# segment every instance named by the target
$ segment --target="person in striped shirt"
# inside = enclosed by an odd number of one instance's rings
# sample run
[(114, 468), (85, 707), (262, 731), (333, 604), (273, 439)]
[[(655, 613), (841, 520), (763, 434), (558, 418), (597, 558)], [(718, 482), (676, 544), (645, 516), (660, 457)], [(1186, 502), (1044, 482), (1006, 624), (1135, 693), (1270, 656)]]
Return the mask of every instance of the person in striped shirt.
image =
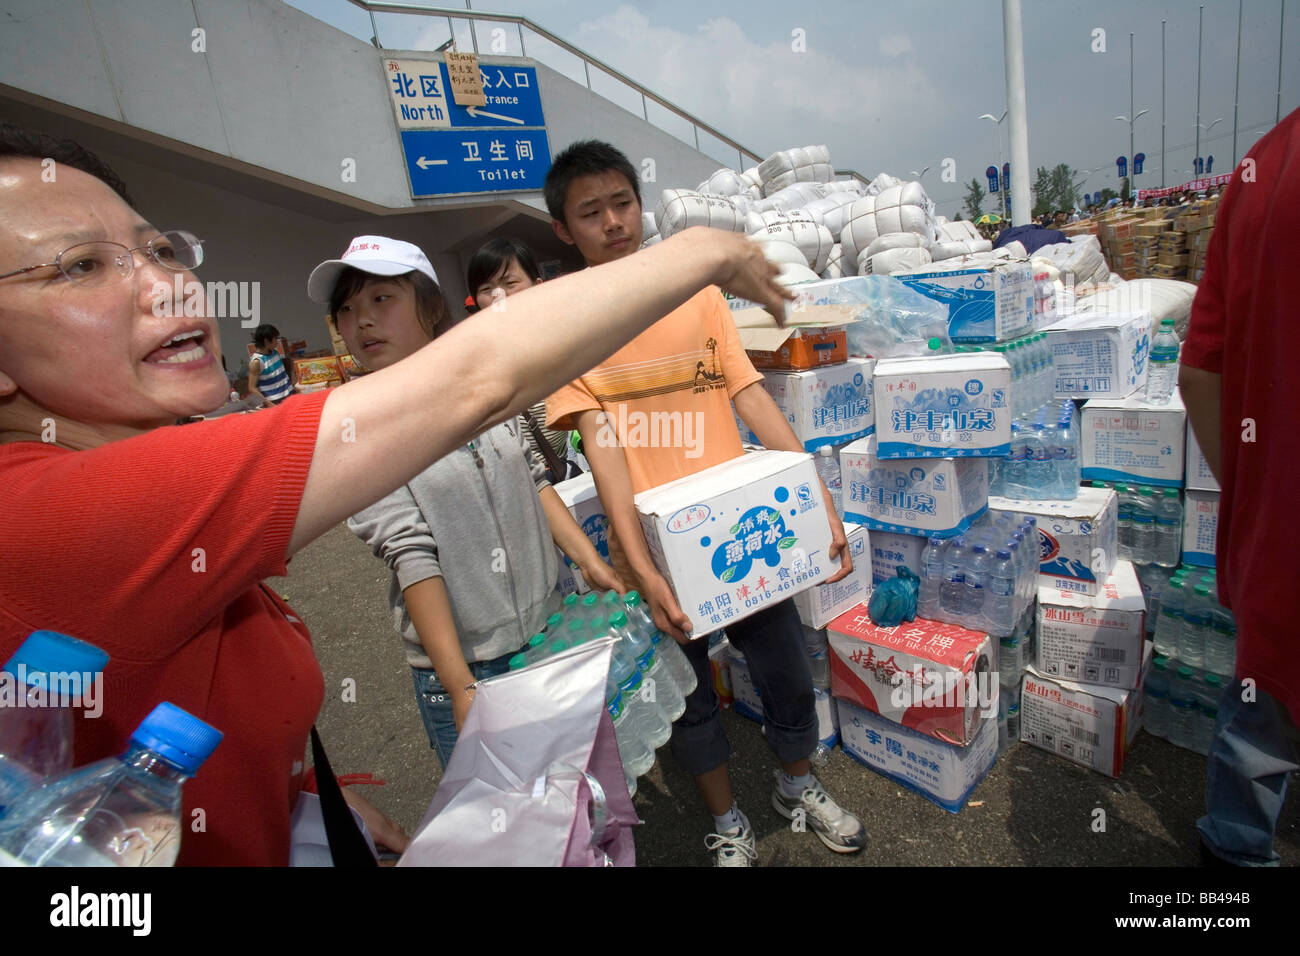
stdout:
[(259, 395), (265, 405), (277, 405), (294, 393), (286, 361), (275, 348), (274, 341), (281, 335), (274, 325), (263, 323), (254, 330), (253, 338), (255, 351), (250, 360), (248, 385), (250, 395)]

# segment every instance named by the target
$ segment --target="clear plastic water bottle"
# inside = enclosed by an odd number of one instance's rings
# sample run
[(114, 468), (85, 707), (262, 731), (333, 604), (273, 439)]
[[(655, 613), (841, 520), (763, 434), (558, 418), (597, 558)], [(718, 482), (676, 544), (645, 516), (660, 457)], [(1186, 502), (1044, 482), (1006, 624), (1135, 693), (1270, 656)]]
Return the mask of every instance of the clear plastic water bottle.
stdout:
[(1206, 638), (1210, 628), (1210, 615), (1212, 604), (1209, 594), (1209, 588), (1203, 584), (1198, 584), (1187, 599), (1183, 614), (1183, 625), (1179, 634), (1177, 656), (1182, 662), (1195, 668), (1203, 668), (1205, 663)]
[(1178, 746), (1190, 749), (1194, 747), (1197, 712), (1195, 673), (1191, 667), (1184, 664), (1178, 668), (1177, 674), (1171, 683), (1170, 703), (1171, 707), (1171, 716), (1169, 740)]
[(1160, 329), (1153, 341), (1149, 357), (1149, 366), (1146, 393), (1147, 402), (1156, 405), (1165, 405), (1169, 402), (1177, 382), (1180, 343), (1175, 330), (1174, 319), (1162, 319), (1160, 325)]
[(1015, 499), (1026, 499), (1032, 497), (1028, 487), (1028, 469), (1031, 451), (1026, 439), (1027, 428), (1019, 422), (1013, 422), (1011, 426), (1010, 452), (1003, 465), (1001, 473), (1002, 481), (1002, 496)]
[(629, 717), (636, 729), (652, 750), (656, 750), (669, 740), (671, 733), (671, 725), (658, 705), (646, 699), (643, 689), (642, 673), (624, 643), (620, 641), (614, 646), (611, 661), (611, 677), (618, 686), (623, 699), (623, 707), (629, 711)]
[(1122, 560), (1131, 560), (1133, 552), (1133, 504), (1135, 495), (1131, 494), (1128, 486), (1122, 483), (1118, 483), (1113, 486), (1117, 496), (1118, 513), (1117, 518), (1117, 557)]
[(1017, 702), (1012, 704), (1008, 707), (1007, 714), (1007, 726), (1008, 746), (1012, 745), (1018, 742), (1020, 738), (1020, 704)]
[(124, 754), (94, 763), (51, 780), (14, 804), (0, 843), (0, 848), (24, 864), (35, 866), (172, 866), (179, 852), (183, 830), (181, 816), (181, 785), (195, 774), (220, 742), (222, 733), (170, 703), (162, 703), (137, 727)]
[(611, 678), (607, 681), (606, 688), (607, 708), (613, 720), (619, 754), (628, 784), (630, 794), (635, 794), (636, 779), (648, 771), (655, 761), (654, 754), (644, 739), (637, 733), (637, 729), (630, 719), (628, 710), (624, 707), (622, 695), (618, 687)]
[(987, 630), (986, 599), (992, 560), (985, 545), (976, 543), (971, 550), (965, 576), (966, 591), (964, 617), (968, 627), (974, 630)]
[(1223, 691), (1222, 679), (1217, 674), (1208, 674), (1196, 689), (1197, 715), (1194, 737), (1194, 749), (1200, 754), (1208, 756), (1213, 739), (1218, 713), (1219, 700)]
[(921, 558), (920, 581), (918, 589), (917, 610), (918, 616), (932, 620), (938, 619), (941, 589), (944, 578), (944, 553), (945, 543), (943, 539), (931, 537)]
[(74, 709), (89, 709), (94, 692), (93, 686), (108, 660), (108, 655), (93, 645), (54, 631), (40, 630), (31, 633), (5, 665), (0, 680), (13, 682), (16, 697), (11, 704), (0, 703), (0, 820), (6, 816), (9, 804), (47, 778), (67, 772), (72, 767)]
[(1005, 689), (1014, 684), (1018, 686), (1023, 669), (1022, 645), (1018, 635), (1013, 634), (999, 639), (998, 674), (999, 685)]
[(1171, 580), (1161, 596), (1160, 614), (1154, 636), (1154, 650), (1156, 654), (1168, 657), (1179, 657), (1181, 634), (1184, 623), (1184, 612), (1187, 596), (1184, 590), (1183, 579), (1175, 575)]
[(1044, 427), (1036, 422), (1027, 430), (1026, 445), (1029, 451), (1029, 457), (1026, 469), (1026, 483), (1032, 500), (1042, 500), (1055, 494), (1054, 468), (1050, 443)]
[(814, 688), (828, 689), (830, 685), (829, 647), (828, 636), (825, 630), (802, 625)]
[(1183, 532), (1183, 507), (1178, 489), (1169, 488), (1163, 490), (1156, 506), (1156, 547), (1155, 562), (1165, 567), (1173, 567), (1178, 565), (1181, 556)]
[(993, 564), (988, 579), (988, 610), (987, 617), (990, 632), (996, 635), (1010, 634), (1013, 630), (1016, 618), (1016, 571), (1012, 559), (1011, 550), (1003, 548), (995, 551)]
[(1152, 669), (1144, 685), (1144, 702), (1143, 725), (1148, 732), (1155, 736), (1162, 738), (1169, 738), (1171, 717), (1170, 706), (1171, 685), (1168, 670), (1168, 659), (1164, 656), (1155, 656), (1152, 662)]
[(944, 572), (940, 596), (940, 607), (944, 614), (954, 619), (958, 618), (964, 613), (966, 586), (966, 540), (964, 536), (957, 536), (948, 546), (944, 559)]
[(1143, 486), (1139, 490), (1132, 512), (1133, 527), (1132, 534), (1132, 560), (1135, 564), (1148, 565), (1153, 562), (1155, 555), (1155, 507), (1153, 489)]
[(664, 661), (656, 656), (654, 641), (642, 635), (636, 634), (628, 625), (627, 616), (621, 611), (617, 611), (609, 619), (610, 632), (626, 641), (630, 651), (635, 654), (640, 652), (637, 658), (638, 665), (642, 670), (647, 692), (651, 695), (670, 723), (682, 716), (686, 707), (684, 696)]
[(1210, 610), (1210, 629), (1206, 635), (1204, 670), (1230, 679), (1234, 674), (1237, 631), (1235, 619), (1230, 611), (1216, 604)]
[(683, 696), (689, 696), (696, 688), (698, 679), (693, 668), (681, 647), (676, 641), (659, 632), (647, 607), (637, 591), (631, 590), (622, 599), (623, 608), (628, 617), (629, 625), (649, 638), (656, 648), (655, 654), (662, 658)]
[(843, 515), (841, 474), (838, 459), (833, 450), (830, 446), (822, 446), (818, 451), (815, 461), (817, 473), (829, 491), (837, 514)]

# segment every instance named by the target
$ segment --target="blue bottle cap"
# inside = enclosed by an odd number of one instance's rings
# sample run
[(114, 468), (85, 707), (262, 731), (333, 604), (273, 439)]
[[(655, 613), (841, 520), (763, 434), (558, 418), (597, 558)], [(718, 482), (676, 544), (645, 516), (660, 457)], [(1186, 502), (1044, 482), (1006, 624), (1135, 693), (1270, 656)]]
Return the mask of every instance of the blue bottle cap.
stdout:
[(980, 544), (975, 544), (972, 551), (976, 554), (980, 554), (987, 553), (987, 549), (984, 545)]
[(1000, 560), (1010, 560), (1011, 554), (1010, 550), (1006, 549), (999, 549), (996, 553), (996, 557)]
[(158, 705), (141, 723), (131, 736), (131, 741), (154, 752), (189, 776), (193, 776), (222, 740), (223, 733), (167, 701)]
[(68, 674), (101, 673), (110, 656), (94, 645), (61, 633), (47, 630), (39, 630), (31, 633), (4, 666), (4, 670), (16, 675), (20, 664), (25, 665), (28, 685), (33, 684), (33, 676), (43, 674)]

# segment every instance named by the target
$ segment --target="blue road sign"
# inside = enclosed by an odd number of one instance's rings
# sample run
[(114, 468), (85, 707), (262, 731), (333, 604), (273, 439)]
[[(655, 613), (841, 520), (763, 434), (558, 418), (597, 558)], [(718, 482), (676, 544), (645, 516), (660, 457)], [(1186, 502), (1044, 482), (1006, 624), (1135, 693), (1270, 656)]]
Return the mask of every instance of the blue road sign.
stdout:
[(401, 136), (413, 198), (472, 193), (540, 190), (551, 165), (548, 140), (544, 129), (518, 130), (451, 129), (447, 130), (403, 130)]
[(535, 68), (504, 65), (480, 64), (480, 74), (487, 102), (484, 106), (467, 108), (456, 105), (452, 99), (450, 82), (445, 64), (441, 64), (447, 97), (450, 126), (483, 128), (542, 127), (545, 123)]

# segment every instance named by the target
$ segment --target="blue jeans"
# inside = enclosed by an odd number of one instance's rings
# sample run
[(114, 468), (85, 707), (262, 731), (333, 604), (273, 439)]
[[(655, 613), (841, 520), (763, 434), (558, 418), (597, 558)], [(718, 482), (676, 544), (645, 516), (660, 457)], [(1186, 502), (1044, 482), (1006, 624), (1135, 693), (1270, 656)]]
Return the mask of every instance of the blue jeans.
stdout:
[(1223, 860), (1242, 866), (1277, 866), (1280, 859), (1273, 848), (1276, 825), (1285, 800), (1289, 773), (1300, 769), (1300, 731), (1285, 708), (1269, 695), (1256, 687), (1254, 702), (1243, 702), (1240, 681), (1230, 682), (1222, 695), (1208, 762), (1206, 802), (1208, 814), (1197, 821), (1197, 829), (1210, 851)]
[[(811, 756), (818, 742), (818, 728), (810, 668), (798, 614), (792, 599), (787, 599), (725, 628), (729, 642), (746, 657), (754, 685), (761, 696), (766, 740), (781, 763), (793, 763)], [(674, 724), (670, 745), (675, 759), (689, 773), (696, 776), (718, 767), (729, 758), (729, 744), (719, 716), (719, 705), (710, 674), (707, 637), (691, 640), (683, 649), (697, 674), (697, 687), (686, 699), (687, 709)]]
[[(434, 670), (411, 667), (416, 696), (422, 720), (432, 747), (436, 752), (445, 772), (458, 737), (452, 700)], [(468, 667), (475, 682), (505, 673), (509, 670), (509, 661), (519, 650), (514, 650), (492, 660), (479, 662), (469, 662)]]

